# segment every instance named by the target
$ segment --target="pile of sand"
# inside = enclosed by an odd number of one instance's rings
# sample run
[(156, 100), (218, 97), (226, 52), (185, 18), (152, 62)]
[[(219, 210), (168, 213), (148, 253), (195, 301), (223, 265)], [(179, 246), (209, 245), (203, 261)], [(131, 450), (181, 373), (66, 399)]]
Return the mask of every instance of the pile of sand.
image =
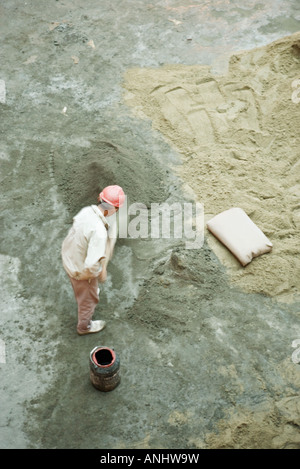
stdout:
[(228, 268), (228, 272), (233, 282), (248, 291), (268, 294), (287, 301), (295, 298), (299, 294), (300, 278), (299, 241), (300, 217), (300, 104), (295, 87), (300, 86), (300, 32), (274, 42), (267, 46), (234, 54), (230, 60), (227, 72), (219, 76), (213, 75), (209, 67), (172, 65), (156, 69), (131, 69), (125, 75), (125, 102), (132, 107), (135, 115), (152, 120), (153, 128), (160, 131), (168, 141), (182, 156), (182, 163), (177, 170), (183, 179), (193, 191), (197, 200), (204, 204), (206, 220), (226, 209), (236, 206), (241, 207), (272, 241), (273, 251), (255, 259), (246, 267), (241, 267), (238, 262), (210, 233), (206, 232), (208, 241), (221, 260)]

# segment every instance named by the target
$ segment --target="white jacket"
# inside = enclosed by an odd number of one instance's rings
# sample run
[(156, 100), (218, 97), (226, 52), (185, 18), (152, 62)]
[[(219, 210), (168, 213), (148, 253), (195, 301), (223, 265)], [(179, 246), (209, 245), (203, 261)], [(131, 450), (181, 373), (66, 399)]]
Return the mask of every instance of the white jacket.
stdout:
[[(64, 268), (69, 276), (78, 280), (86, 280), (92, 278), (98, 277), (102, 269), (101, 258), (111, 257), (112, 253), (113, 241), (107, 243), (108, 237), (108, 230), (113, 231), (100, 209), (95, 205), (83, 208), (73, 219), (73, 224), (62, 244), (61, 254)], [(109, 246), (109, 252), (106, 251)], [(106, 262), (110, 259), (105, 259)]]

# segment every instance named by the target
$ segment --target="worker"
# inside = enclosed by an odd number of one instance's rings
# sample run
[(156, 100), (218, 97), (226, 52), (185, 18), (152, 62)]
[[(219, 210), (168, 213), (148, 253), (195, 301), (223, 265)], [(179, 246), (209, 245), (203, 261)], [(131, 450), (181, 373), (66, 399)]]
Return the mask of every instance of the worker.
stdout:
[[(107, 276), (107, 265), (113, 254), (114, 245), (116, 240), (116, 217), (112, 217), (123, 204), (125, 200), (125, 195), (123, 189), (117, 185), (112, 185), (104, 188), (98, 197), (98, 204), (85, 207), (73, 218), (73, 224), (63, 242), (61, 251), (63, 266), (71, 282), (78, 307), (78, 312), (77, 331), (79, 335), (100, 332), (106, 325), (105, 321), (101, 320), (92, 321), (95, 308), (99, 301), (99, 286), (98, 282), (105, 283)], [(114, 221), (111, 226), (107, 219), (111, 216)]]

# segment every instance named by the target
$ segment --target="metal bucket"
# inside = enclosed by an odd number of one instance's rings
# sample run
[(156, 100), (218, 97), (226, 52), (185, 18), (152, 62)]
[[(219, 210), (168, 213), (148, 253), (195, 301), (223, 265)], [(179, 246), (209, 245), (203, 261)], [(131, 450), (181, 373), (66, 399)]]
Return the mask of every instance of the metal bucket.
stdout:
[(113, 348), (106, 347), (102, 346), (96, 346), (90, 353), (90, 379), (94, 387), (99, 390), (105, 392), (113, 390), (119, 384), (120, 380), (120, 375), (119, 371), (120, 365), (120, 361), (119, 357)]

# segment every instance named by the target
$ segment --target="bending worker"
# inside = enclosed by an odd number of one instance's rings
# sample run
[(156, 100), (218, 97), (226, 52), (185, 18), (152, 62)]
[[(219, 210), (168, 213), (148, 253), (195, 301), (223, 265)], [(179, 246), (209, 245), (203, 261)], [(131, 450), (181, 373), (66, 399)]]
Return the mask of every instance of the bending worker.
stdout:
[(98, 205), (93, 205), (83, 208), (79, 212), (73, 219), (73, 224), (63, 242), (61, 250), (63, 266), (70, 279), (74, 292), (78, 307), (78, 316), (77, 331), (79, 335), (98, 332), (102, 330), (105, 326), (105, 321), (100, 320), (92, 321), (95, 308), (99, 301), (99, 288), (98, 281), (101, 283), (105, 282), (107, 277), (107, 265), (112, 256), (114, 246), (116, 239), (116, 221), (114, 216), (114, 223), (111, 227), (106, 218), (114, 215), (123, 204), (125, 200), (125, 196), (122, 187), (115, 185), (105, 187), (98, 197)]

